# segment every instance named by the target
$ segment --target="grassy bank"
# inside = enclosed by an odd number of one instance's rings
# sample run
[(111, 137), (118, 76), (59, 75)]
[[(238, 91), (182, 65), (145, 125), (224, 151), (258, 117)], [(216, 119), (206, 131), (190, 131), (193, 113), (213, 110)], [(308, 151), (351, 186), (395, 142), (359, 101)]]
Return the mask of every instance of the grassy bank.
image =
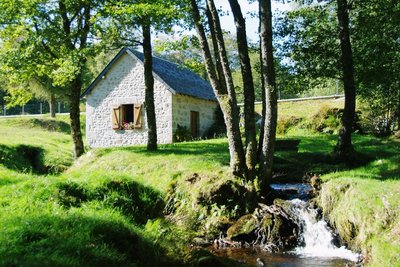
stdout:
[[(372, 266), (400, 266), (400, 165), (400, 158), (398, 150), (397, 155), (386, 158), (380, 158), (373, 161), (365, 166), (348, 171), (341, 171), (328, 174), (321, 176), (325, 182), (322, 187), (321, 193), (318, 200), (322, 208), (324, 213), (346, 243), (355, 250), (362, 251), (368, 263)], [(400, 145), (397, 141), (397, 146)]]
[[(189, 263), (192, 259), (188, 245), (194, 237), (216, 232), (230, 224), (232, 219), (244, 213), (246, 208), (238, 205), (249, 186), (228, 175), (229, 158), (226, 139), (220, 139), (162, 145), (158, 152), (147, 152), (145, 147), (134, 147), (90, 150), (76, 162), (72, 162), (72, 146), (66, 118), (51, 119), (47, 118), (0, 119), (0, 265), (45, 266), (105, 265), (116, 266), (176, 266)], [(357, 250), (363, 250), (372, 265), (391, 263), (400, 264), (399, 254), (400, 234), (399, 215), (400, 197), (399, 142), (393, 139), (378, 139), (370, 136), (354, 135), (356, 149), (363, 154), (354, 165), (349, 166), (335, 161), (330, 154), (338, 136), (312, 133), (308, 129), (292, 127), (278, 138), (300, 139), (299, 151), (277, 151), (275, 163), (276, 182), (307, 178), (314, 174), (321, 174), (324, 182), (319, 200), (325, 214), (337, 228), (344, 240)], [(308, 107), (319, 111), (318, 106), (309, 102)], [(294, 111), (294, 107), (288, 107), (287, 112)]]
[(159, 151), (150, 153), (143, 147), (100, 149), (90, 151), (72, 165), (71, 144), (68, 125), (63, 118), (55, 120), (48, 118), (15, 118), (0, 120), (0, 145), (1, 149), (0, 168), (0, 266), (72, 266), (83, 265), (122, 266), (179, 266), (192, 260), (188, 245), (194, 233), (166, 219), (163, 212), (168, 200), (168, 193), (175, 183), (197, 175), (207, 179), (214, 179), (226, 176), (228, 161), (226, 141), (222, 139), (160, 146)]

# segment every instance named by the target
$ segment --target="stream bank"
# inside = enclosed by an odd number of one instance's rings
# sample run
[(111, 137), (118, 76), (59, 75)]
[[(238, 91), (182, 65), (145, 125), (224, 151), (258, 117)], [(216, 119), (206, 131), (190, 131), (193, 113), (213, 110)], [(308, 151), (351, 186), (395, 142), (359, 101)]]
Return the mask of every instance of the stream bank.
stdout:
[(328, 266), (332, 267), (345, 266), (359, 266), (362, 259), (361, 255), (353, 252), (341, 245), (340, 238), (329, 226), (322, 216), (320, 210), (307, 200), (315, 192), (309, 184), (271, 184), (274, 194), (287, 198), (283, 199), (276, 198), (272, 205), (259, 204), (252, 214), (248, 214), (241, 217), (226, 231), (226, 235), (222, 236), (206, 249), (217, 256), (232, 259), (244, 265), (257, 266)]

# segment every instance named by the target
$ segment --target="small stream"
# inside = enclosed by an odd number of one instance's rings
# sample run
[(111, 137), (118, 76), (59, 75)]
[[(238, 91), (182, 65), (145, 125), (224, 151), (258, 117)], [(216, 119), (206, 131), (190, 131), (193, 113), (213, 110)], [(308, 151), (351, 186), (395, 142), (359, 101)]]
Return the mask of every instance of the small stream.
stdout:
[(361, 256), (349, 250), (344, 246), (341, 246), (339, 241), (334, 232), (323, 219), (318, 219), (318, 210), (310, 206), (308, 200), (311, 188), (309, 184), (272, 184), (272, 189), (286, 198), (290, 204), (292, 216), (300, 224), (301, 233), (298, 246), (291, 250), (286, 250), (275, 253), (268, 252), (262, 245), (242, 247), (238, 248), (229, 247), (223, 248), (210, 248), (211, 252), (219, 256), (230, 258), (242, 263), (257, 266), (291, 267), (304, 266), (304, 267), (315, 266), (337, 267), (342, 266), (353, 266), (360, 261)]

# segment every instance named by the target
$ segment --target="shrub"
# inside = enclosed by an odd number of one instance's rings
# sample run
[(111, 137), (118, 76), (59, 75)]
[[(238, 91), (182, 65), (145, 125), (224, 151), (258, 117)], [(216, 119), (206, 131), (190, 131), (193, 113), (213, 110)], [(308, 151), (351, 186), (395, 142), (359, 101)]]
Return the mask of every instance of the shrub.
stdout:
[(285, 134), (291, 128), (298, 125), (302, 120), (302, 118), (300, 118), (293, 116), (289, 116), (291, 117), (284, 117), (279, 119), (277, 123), (277, 133), (280, 134)]
[(173, 141), (176, 142), (180, 142), (193, 140), (193, 138), (191, 132), (187, 127), (183, 126), (182, 126), (178, 124), (173, 137)]
[[(326, 133), (330, 134), (337, 133), (341, 127), (341, 118), (343, 114), (344, 109), (333, 108), (329, 108), (331, 107), (325, 105), (321, 107), (321, 109), (312, 117), (311, 121), (308, 125), (311, 129), (317, 132)], [(353, 123), (353, 132), (364, 133), (365, 131), (362, 126), (360, 120), (362, 112), (360, 111), (356, 111)]]
[(329, 134), (337, 133), (339, 129), (341, 124), (340, 121), (343, 111), (342, 109), (335, 108), (331, 108), (327, 105), (323, 105), (317, 113), (313, 116), (309, 125), (311, 129), (317, 132), (326, 133), (331, 133)]
[(214, 122), (206, 132), (204, 137), (207, 138), (212, 138), (225, 137), (226, 135), (226, 127), (222, 111), (219, 106), (215, 109), (214, 116)]
[(367, 133), (369, 133), (379, 137), (389, 136), (394, 129), (395, 123), (395, 117), (393, 113), (385, 107), (378, 105), (375, 103), (363, 103), (361, 106), (362, 114), (361, 112), (360, 120), (361, 128)]

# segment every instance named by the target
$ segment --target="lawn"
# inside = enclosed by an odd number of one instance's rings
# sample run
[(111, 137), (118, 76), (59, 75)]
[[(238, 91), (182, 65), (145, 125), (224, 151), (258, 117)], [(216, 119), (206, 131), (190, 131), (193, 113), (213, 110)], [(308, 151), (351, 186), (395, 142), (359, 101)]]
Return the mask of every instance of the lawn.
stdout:
[[(167, 220), (163, 214), (165, 206), (169, 206), (171, 190), (175, 190), (175, 197), (192, 209), (194, 221), (211, 214), (193, 202), (197, 198), (206, 198), (214, 185), (229, 178), (228, 172), (229, 158), (226, 139), (218, 139), (162, 145), (157, 152), (147, 152), (144, 146), (90, 150), (76, 162), (72, 161), (72, 149), (68, 125), (65, 118), (54, 120), (46, 118), (28, 118), (0, 119), (0, 265), (47, 266), (105, 265), (116, 266), (135, 266), (180, 265), (189, 262), (190, 252), (187, 246), (194, 233), (183, 225), (179, 219)], [(325, 214), (336, 227), (345, 241), (354, 249), (363, 251), (372, 266), (385, 266), (400, 264), (400, 224), (400, 157), (400, 141), (388, 138), (380, 139), (363, 135), (354, 135), (354, 142), (361, 158), (352, 167), (333, 161), (330, 154), (338, 136), (312, 133), (305, 129), (296, 129), (278, 138), (301, 139), (298, 153), (291, 151), (277, 151), (275, 173), (286, 173), (303, 179), (315, 174), (321, 175), (324, 182), (318, 201)], [(223, 213), (222, 207), (214, 206), (213, 213)], [(192, 179), (200, 179), (200, 182), (192, 183)]]

